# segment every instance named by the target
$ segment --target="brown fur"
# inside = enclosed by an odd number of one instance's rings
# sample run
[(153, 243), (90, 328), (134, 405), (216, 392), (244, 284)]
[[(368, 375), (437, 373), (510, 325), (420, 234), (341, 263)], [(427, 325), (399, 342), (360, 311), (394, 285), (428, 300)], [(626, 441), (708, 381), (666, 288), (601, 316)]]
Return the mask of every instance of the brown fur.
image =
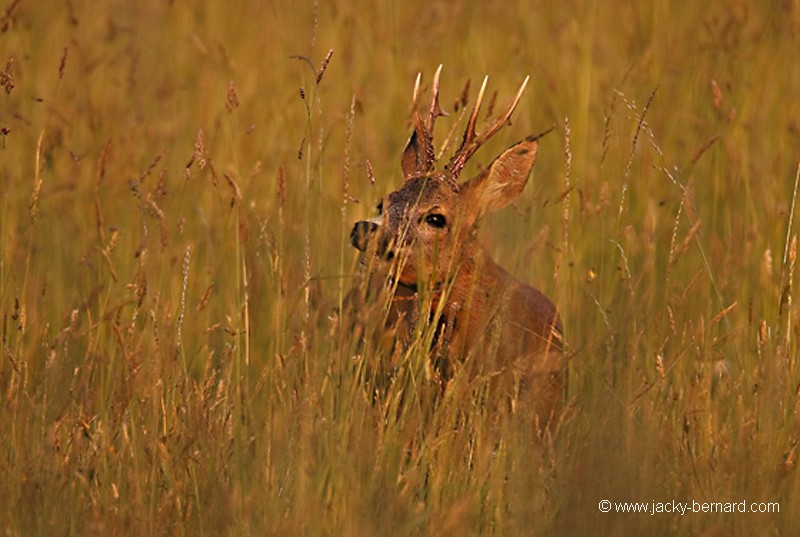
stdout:
[[(459, 184), (458, 175), (466, 160), (492, 134), (503, 125), (498, 120), (482, 134), (476, 134), (474, 128), (483, 88), (473, 111), (461, 146), (444, 170), (434, 171), (432, 144), (433, 123), (441, 111), (438, 106), (438, 75), (437, 71), (428, 123), (416, 116), (416, 129), (404, 153), (402, 164), (405, 181), (401, 188), (385, 197), (379, 206), (381, 214), (377, 219), (355, 223), (351, 236), (353, 245), (363, 251), (370, 250), (395, 264), (398, 284), (417, 293), (397, 304), (405, 311), (400, 317), (412, 322), (422, 296), (430, 297), (431, 319), (440, 314), (441, 333), (436, 345), (448, 371), (461, 371), (473, 378), (490, 378), (490, 397), (496, 407), (532, 409), (541, 421), (548, 421), (558, 414), (563, 395), (565, 376), (560, 323), (556, 307), (544, 294), (514, 278), (494, 261), (476, 239), (478, 227), (485, 213), (507, 206), (524, 188), (536, 158), (538, 142), (534, 136), (516, 144), (494, 160), (490, 167), (469, 181)], [(506, 123), (522, 91), (502, 120)]]

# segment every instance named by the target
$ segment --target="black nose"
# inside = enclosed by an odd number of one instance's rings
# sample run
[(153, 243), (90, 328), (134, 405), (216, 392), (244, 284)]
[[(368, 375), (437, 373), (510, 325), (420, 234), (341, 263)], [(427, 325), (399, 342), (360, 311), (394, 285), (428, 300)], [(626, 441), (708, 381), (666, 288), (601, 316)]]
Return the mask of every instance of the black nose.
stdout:
[(350, 235), (350, 241), (352, 245), (360, 251), (366, 251), (369, 236), (375, 232), (378, 228), (378, 225), (372, 222), (364, 221), (359, 221), (354, 225)]

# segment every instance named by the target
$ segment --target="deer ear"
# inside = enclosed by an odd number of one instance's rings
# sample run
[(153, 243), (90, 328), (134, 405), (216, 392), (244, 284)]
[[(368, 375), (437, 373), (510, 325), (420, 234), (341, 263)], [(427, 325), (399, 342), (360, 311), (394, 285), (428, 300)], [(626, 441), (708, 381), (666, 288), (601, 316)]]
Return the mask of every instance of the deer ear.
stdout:
[(403, 153), (401, 164), (403, 175), (406, 180), (416, 174), (421, 166), (421, 151), (417, 131), (415, 128), (410, 138)]
[(476, 214), (476, 220), (488, 212), (497, 210), (510, 204), (523, 190), (527, 182), (536, 157), (538, 144), (535, 138), (529, 137), (508, 149), (493, 161), (489, 168), (476, 177), (463, 184), (461, 188), (463, 192), (469, 199), (469, 205)]
[(404, 179), (406, 180), (424, 173), (430, 172), (433, 168), (434, 158), (434, 154), (431, 135), (425, 131), (420, 119), (417, 116), (415, 120), (416, 126), (403, 153), (401, 163)]

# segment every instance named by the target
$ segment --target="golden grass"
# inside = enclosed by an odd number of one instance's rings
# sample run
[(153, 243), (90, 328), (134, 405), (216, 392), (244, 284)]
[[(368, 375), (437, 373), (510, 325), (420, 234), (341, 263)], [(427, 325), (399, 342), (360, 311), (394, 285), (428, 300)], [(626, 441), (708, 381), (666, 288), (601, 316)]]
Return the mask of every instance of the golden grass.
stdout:
[[(63, 2), (50, 5), (12, 0), (0, 8), (0, 156), (0, 395), (0, 526), (7, 535), (61, 534), (460, 535), (794, 534), (800, 527), (800, 482), (796, 471), (800, 385), (795, 285), (800, 88), (800, 9), (795, 2), (696, 4), (608, 2), (483, 2), (467, 6), (452, 2), (248, 2)], [(496, 260), (555, 299), (562, 312), (570, 358), (569, 410), (553, 437), (537, 444), (519, 423), (495, 420), (471, 397), (451, 396), (432, 407), (421, 345), (409, 352), (378, 402), (365, 392), (385, 355), (381, 347), (361, 346), (337, 312), (353, 282), (358, 257), (347, 241), (351, 224), (400, 182), (399, 157), (406, 139), (412, 83), (419, 70), (427, 81), (442, 62), (442, 106), (452, 111), (466, 80), (488, 75), (502, 102), (529, 73), (533, 78), (510, 126), (472, 160), (485, 163), (519, 138), (558, 125), (542, 142), (531, 183), (516, 206), (488, 219), (481, 234)], [(778, 514), (603, 514), (597, 508), (600, 501), (781, 502)], [(374, 310), (367, 329), (381, 324)]]

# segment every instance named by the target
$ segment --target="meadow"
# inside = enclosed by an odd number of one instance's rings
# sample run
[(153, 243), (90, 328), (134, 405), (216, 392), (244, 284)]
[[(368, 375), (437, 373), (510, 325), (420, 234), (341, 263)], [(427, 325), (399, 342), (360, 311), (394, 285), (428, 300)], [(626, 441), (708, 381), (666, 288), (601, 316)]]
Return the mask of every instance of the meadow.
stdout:
[[(297, 2), (6, 0), (0, 8), (0, 524), (3, 535), (795, 535), (800, 529), (800, 479), (796, 468), (800, 421), (796, 276), (800, 156), (800, 5), (796, 1), (756, 2), (495, 1)], [(487, 76), (498, 107), (509, 101), (527, 74), (532, 78), (512, 121), (474, 157), (465, 177), (516, 141), (555, 126), (541, 142), (532, 178), (518, 202), (485, 221), (480, 238), (500, 265), (553, 298), (562, 313), (570, 374), (564, 414), (557, 427), (539, 439), (513, 418), (497, 422), (475, 398), (452, 396), (432, 404), (424, 348), (419, 344), (403, 356), (393, 381), (377, 399), (370, 394), (370, 376), (387, 358), (382, 347), (355, 335), (344, 304), (361, 268), (348, 236), (353, 222), (372, 215), (378, 199), (401, 184), (400, 155), (410, 132), (411, 91), (418, 71), (427, 85), (439, 63), (442, 73), (442, 135), (457, 121), (463, 86)], [(617, 513), (614, 502), (740, 504), (773, 513)], [(368, 333), (380, 329), (379, 309), (362, 312)]]

